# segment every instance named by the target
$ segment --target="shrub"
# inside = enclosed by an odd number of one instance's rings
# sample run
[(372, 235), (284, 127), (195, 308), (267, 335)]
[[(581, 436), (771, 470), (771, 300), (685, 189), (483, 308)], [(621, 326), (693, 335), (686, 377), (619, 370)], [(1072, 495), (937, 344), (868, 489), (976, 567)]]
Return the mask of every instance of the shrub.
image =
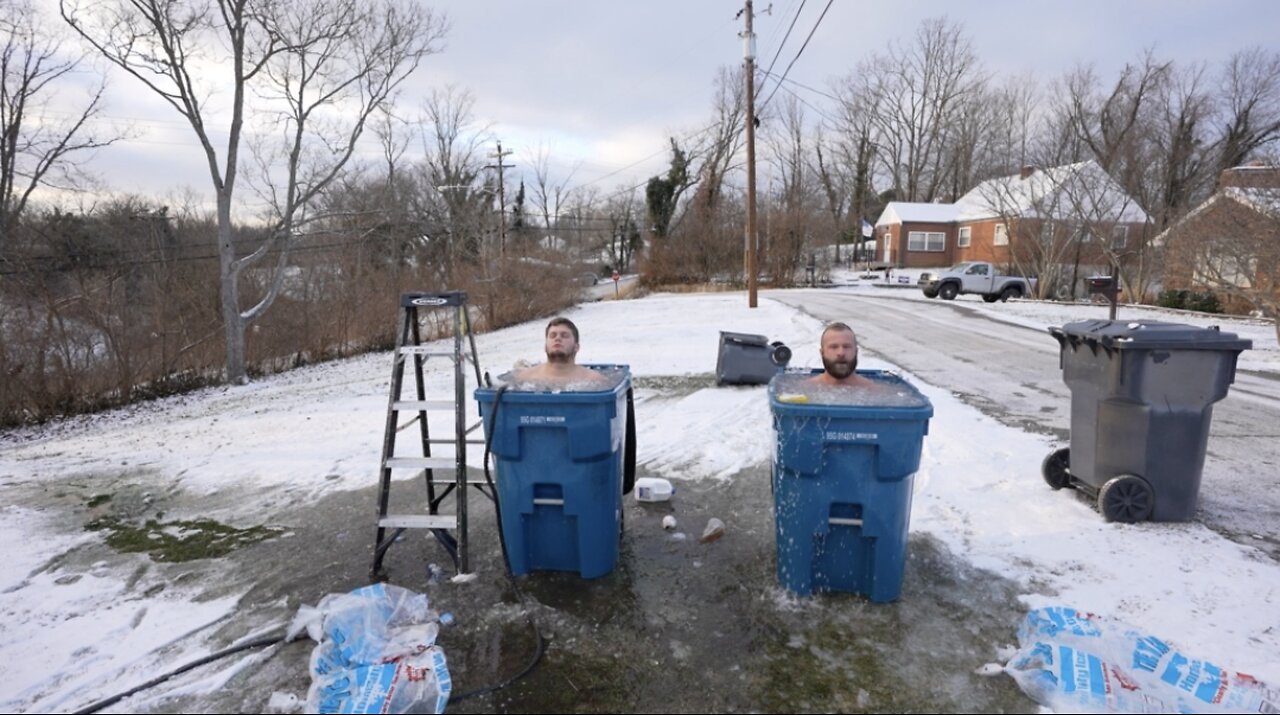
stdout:
[(1186, 309), (1208, 313), (1222, 313), (1222, 306), (1217, 296), (1211, 291), (1193, 293), (1188, 296), (1185, 305)]
[(1181, 309), (1185, 307), (1189, 296), (1189, 291), (1177, 289), (1166, 289), (1161, 292), (1156, 303), (1161, 307), (1176, 309)]

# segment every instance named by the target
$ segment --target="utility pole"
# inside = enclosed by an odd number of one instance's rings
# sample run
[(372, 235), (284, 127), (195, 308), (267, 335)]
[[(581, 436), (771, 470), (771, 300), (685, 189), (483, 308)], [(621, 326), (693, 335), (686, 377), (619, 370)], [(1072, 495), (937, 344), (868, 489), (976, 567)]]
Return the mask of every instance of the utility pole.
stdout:
[(505, 256), (505, 237), (506, 229), (504, 179), (504, 169), (515, 166), (503, 162), (504, 157), (514, 152), (510, 150), (504, 152), (498, 140), (496, 153), (489, 155), (497, 159), (497, 165), (487, 165), (487, 168), (496, 168), (498, 172), (498, 189), (500, 224), (500, 255)]
[(745, 242), (745, 267), (748, 291), (748, 308), (757, 308), (757, 258), (756, 209), (755, 137), (754, 72), (755, 39), (752, 28), (753, 14), (753, 0), (745, 0), (745, 8), (743, 14), (745, 18), (744, 47), (747, 109), (746, 114), (747, 188), (747, 220)]

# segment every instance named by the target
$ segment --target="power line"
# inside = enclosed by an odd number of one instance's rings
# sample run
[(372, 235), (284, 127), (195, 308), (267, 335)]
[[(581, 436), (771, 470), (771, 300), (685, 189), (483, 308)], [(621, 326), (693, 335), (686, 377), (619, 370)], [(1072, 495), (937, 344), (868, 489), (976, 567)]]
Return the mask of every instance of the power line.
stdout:
[(834, 101), (838, 102), (842, 101), (839, 98), (824, 91), (813, 88), (796, 80), (774, 75), (769, 75), (776, 79), (779, 83), (786, 82)]
[(760, 108), (761, 113), (765, 109), (793, 67), (804, 51), (835, 0), (829, 0), (817, 21), (799, 50), (795, 56), (788, 65), (782, 76), (778, 81), (770, 95), (762, 104)]
[(770, 74), (795, 25), (808, 0), (801, 0), (801, 4), (793, 17), (783, 38), (779, 44), (776, 52), (768, 67), (764, 73), (766, 76)]

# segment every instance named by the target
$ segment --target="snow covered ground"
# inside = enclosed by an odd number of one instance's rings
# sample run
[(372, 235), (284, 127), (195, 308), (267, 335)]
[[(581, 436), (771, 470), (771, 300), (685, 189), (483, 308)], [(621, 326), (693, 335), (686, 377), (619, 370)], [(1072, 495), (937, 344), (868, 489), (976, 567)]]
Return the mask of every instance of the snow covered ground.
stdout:
[[(245, 386), (215, 388), (111, 412), (0, 434), (0, 531), (4, 556), (0, 571), (0, 679), (7, 685), (0, 706), (19, 711), (66, 710), (142, 679), (133, 664), (184, 634), (235, 614), (244, 591), (209, 597), (208, 588), (146, 566), (145, 556), (125, 555), (83, 563), (74, 558), (103, 537), (82, 527), (104, 508), (94, 497), (114, 492), (113, 509), (134, 498), (138, 515), (163, 502), (166, 519), (212, 518), (241, 527), (267, 523), (282, 503), (302, 503), (332, 492), (368, 487), (379, 461), (390, 358), (383, 353), (293, 371)], [(906, 375), (932, 402), (935, 410), (915, 484), (911, 529), (934, 536), (973, 565), (1019, 583), (1025, 607), (1062, 604), (1124, 620), (1219, 664), (1280, 685), (1280, 565), (1257, 550), (1232, 542), (1198, 524), (1107, 524), (1087, 505), (1044, 488), (1039, 464), (1052, 445), (1048, 438), (1001, 425), (944, 391)], [(714, 373), (719, 330), (760, 333), (793, 346), (793, 367), (817, 367), (818, 321), (763, 296), (758, 310), (747, 310), (742, 293), (655, 296), (585, 305), (568, 313), (583, 331), (579, 362), (626, 364), (645, 387), (637, 390), (638, 462), (652, 472), (677, 480), (725, 480), (770, 461), (770, 415), (763, 387), (720, 388), (688, 378)], [(1280, 373), (1280, 349), (1268, 322), (1121, 307), (1121, 316), (1218, 325), (1255, 343), (1241, 358), (1241, 368)], [(496, 376), (518, 360), (540, 360), (542, 320), (477, 337), (482, 365)], [(972, 306), (997, 318), (1039, 327), (1106, 315), (1098, 306), (1016, 302), (988, 305), (974, 298)], [(431, 390), (445, 394), (453, 380), (448, 364), (429, 363)], [(693, 384), (676, 399), (656, 399), (668, 378), (672, 384)], [(905, 299), (926, 300), (913, 288), (894, 291)], [(897, 369), (894, 365), (864, 359), (862, 368)], [(207, 651), (184, 650), (177, 663)], [(860, 285), (836, 290), (890, 290)], [(1008, 614), (1011, 629), (1022, 614)]]

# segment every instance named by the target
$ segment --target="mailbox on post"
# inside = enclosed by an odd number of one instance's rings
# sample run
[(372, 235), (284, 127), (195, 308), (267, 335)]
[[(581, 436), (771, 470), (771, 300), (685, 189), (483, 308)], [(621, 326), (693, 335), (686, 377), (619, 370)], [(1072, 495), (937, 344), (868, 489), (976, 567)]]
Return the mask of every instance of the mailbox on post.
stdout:
[(1102, 295), (1108, 302), (1110, 307), (1109, 320), (1116, 320), (1117, 300), (1119, 290), (1117, 276), (1095, 275), (1086, 278), (1089, 295)]

